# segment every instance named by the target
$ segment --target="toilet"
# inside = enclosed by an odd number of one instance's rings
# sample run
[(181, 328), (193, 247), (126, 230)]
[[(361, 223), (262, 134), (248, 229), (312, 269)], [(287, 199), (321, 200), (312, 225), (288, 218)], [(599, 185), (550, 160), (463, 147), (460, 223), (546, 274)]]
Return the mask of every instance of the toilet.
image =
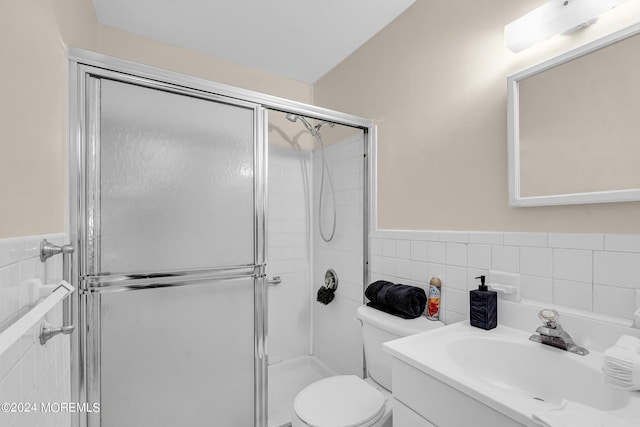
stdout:
[(396, 339), (445, 326), (442, 322), (428, 320), (424, 316), (414, 319), (403, 319), (367, 306), (360, 306), (357, 310), (357, 318), (361, 321), (368, 378), (364, 380), (354, 375), (342, 375), (325, 378), (309, 385), (298, 393), (294, 401), (291, 427), (392, 427), (391, 374), (392, 357), (382, 349), (382, 343)]

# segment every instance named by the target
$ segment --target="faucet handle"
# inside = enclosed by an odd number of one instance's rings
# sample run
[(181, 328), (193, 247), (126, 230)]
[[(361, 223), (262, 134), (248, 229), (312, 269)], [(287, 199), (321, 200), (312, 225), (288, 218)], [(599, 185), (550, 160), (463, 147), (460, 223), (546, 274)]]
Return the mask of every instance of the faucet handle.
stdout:
[(547, 327), (552, 328), (556, 328), (558, 325), (559, 313), (555, 310), (546, 308), (540, 311), (538, 317), (544, 322)]

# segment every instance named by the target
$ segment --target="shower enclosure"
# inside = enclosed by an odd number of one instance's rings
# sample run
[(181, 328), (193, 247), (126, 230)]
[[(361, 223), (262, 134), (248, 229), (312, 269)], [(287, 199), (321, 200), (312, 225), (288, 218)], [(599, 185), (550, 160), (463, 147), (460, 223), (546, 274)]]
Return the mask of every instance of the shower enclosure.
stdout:
[[(315, 378), (336, 373), (363, 373), (359, 326), (352, 320), (366, 280), (367, 238), (367, 151), (372, 142), (371, 125), (367, 120), (72, 49), (70, 64), (70, 236), (76, 247), (74, 284), (80, 289), (74, 303), (77, 328), (72, 340), (72, 398), (77, 402), (100, 403), (100, 412), (78, 414), (73, 423), (79, 426), (286, 426), (296, 390)], [(340, 282), (334, 302), (324, 307), (313, 301), (329, 264), (339, 274)], [(325, 122), (337, 125), (322, 127), (323, 147), (311, 131)], [(329, 241), (320, 235), (320, 221), (335, 234)], [(288, 121), (285, 114), (298, 114), (299, 122)], [(312, 129), (300, 127), (304, 119)]]
[[(367, 161), (365, 132), (360, 128), (324, 122), (269, 110), (268, 157), (268, 246), (267, 269), (270, 284), (268, 290), (268, 378), (269, 427), (279, 427), (289, 424), (295, 396), (303, 387), (326, 376), (341, 374), (364, 375), (360, 326), (355, 320), (355, 310), (363, 301), (363, 285), (366, 280), (365, 261), (365, 197)], [(315, 301), (318, 290), (324, 284), (325, 271), (333, 269), (339, 278), (334, 300), (326, 306)]]

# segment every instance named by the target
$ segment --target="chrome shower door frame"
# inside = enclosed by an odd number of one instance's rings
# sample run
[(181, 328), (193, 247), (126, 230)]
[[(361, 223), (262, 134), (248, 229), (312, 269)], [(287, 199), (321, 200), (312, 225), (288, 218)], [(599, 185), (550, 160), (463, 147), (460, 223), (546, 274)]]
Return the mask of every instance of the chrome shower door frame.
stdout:
[[(255, 328), (255, 390), (254, 427), (267, 427), (267, 287), (265, 273), (267, 221), (267, 168), (266, 141), (268, 132), (267, 109), (302, 115), (311, 118), (363, 129), (365, 141), (363, 227), (363, 291), (369, 280), (370, 235), (376, 228), (376, 149), (377, 131), (373, 120), (211, 81), (76, 48), (70, 47), (68, 69), (69, 80), (68, 117), (68, 194), (67, 231), (76, 247), (95, 237), (85, 235), (89, 220), (86, 215), (86, 187), (95, 183), (87, 182), (84, 172), (87, 168), (85, 147), (87, 135), (98, 130), (87, 128), (91, 125), (86, 103), (87, 91), (97, 90), (89, 84), (89, 75), (117, 76), (134, 81), (150, 83), (185, 93), (194, 93), (198, 96), (219, 96), (236, 101), (256, 104), (256, 146), (254, 168), (255, 177), (256, 232), (261, 239), (256, 241), (253, 273), (257, 282), (254, 288)], [(77, 327), (71, 338), (71, 401), (93, 403), (88, 401), (88, 396), (99, 396), (99, 386), (90, 381), (90, 376), (99, 375), (99, 372), (88, 372), (84, 361), (91, 357), (92, 366), (97, 366), (99, 354), (92, 351), (99, 348), (99, 343), (88, 339), (88, 319), (95, 319), (99, 303), (100, 293), (82, 289), (77, 273), (71, 283), (79, 289), (72, 302)], [(136, 287), (117, 277), (111, 277), (103, 282), (109, 290), (133, 291)], [(75, 414), (72, 418), (72, 427), (88, 427), (91, 414)], [(83, 251), (76, 250), (74, 254), (75, 272), (92, 261), (81, 255)], [(199, 279), (196, 274), (192, 282)]]
[[(249, 278), (253, 278), (254, 345), (254, 426), (266, 427), (266, 389), (267, 368), (266, 345), (266, 281), (265, 277), (266, 227), (266, 146), (264, 139), (266, 113), (261, 105), (200, 90), (169, 82), (93, 66), (74, 61), (70, 63), (69, 154), (70, 168), (69, 183), (69, 231), (71, 239), (79, 250), (73, 255), (77, 273), (71, 280), (79, 291), (73, 302), (78, 327), (71, 340), (71, 401), (92, 405), (101, 402), (100, 338), (101, 334), (101, 296), (106, 292), (130, 292), (152, 287), (172, 287)], [(95, 214), (100, 211), (100, 112), (100, 78), (122, 82), (253, 110), (253, 200), (254, 204), (253, 221), (253, 264), (208, 269), (171, 272), (170, 277), (163, 277), (162, 272), (149, 272), (150, 278), (136, 278), (125, 275), (100, 275), (99, 236), (100, 216)], [(101, 425), (100, 412), (88, 412), (72, 417), (72, 425), (82, 427), (97, 427)]]

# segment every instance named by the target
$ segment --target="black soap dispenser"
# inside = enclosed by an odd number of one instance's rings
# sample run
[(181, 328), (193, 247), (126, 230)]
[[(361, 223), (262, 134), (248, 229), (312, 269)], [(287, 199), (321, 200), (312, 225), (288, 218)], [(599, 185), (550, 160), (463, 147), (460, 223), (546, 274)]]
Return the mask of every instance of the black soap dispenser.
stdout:
[(470, 291), (470, 325), (487, 330), (494, 329), (497, 325), (497, 292), (489, 290), (485, 283), (485, 276), (483, 275), (475, 278), (482, 280), (477, 290)]

